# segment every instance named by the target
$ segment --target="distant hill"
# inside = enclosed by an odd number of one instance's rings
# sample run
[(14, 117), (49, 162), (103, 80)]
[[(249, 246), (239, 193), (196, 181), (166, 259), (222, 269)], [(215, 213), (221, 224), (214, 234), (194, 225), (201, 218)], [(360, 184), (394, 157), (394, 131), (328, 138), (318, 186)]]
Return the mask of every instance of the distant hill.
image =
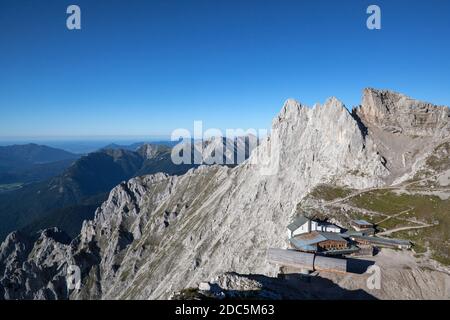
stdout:
[(77, 155), (63, 150), (41, 145), (33, 144), (0, 146), (0, 167), (11, 167), (13, 168), (21, 166), (27, 166), (53, 162), (70, 159), (74, 159), (78, 157)]
[(26, 144), (22, 145), (0, 146), (0, 184), (22, 183), (26, 183), (44, 180), (59, 174), (71, 164), (75, 160), (80, 156), (63, 150), (35, 144)]
[(162, 141), (142, 142), (138, 142), (126, 145), (124, 144), (120, 144), (112, 143), (107, 145), (100, 150), (109, 149), (120, 149), (132, 151), (136, 151), (141, 147), (146, 144), (156, 146), (161, 146), (172, 147), (176, 145), (180, 141), (160, 140)]

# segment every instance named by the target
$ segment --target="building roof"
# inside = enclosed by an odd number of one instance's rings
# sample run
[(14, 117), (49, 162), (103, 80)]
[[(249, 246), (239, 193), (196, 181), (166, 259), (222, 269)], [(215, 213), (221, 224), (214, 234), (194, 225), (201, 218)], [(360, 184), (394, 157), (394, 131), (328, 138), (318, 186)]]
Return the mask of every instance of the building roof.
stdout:
[(353, 224), (354, 223), (358, 225), (365, 226), (370, 226), (374, 225), (370, 223), (365, 220), (353, 220)]
[(292, 238), (289, 239), (289, 240), (293, 247), (299, 250), (312, 252), (316, 252), (318, 250), (317, 245), (318, 244), (307, 244), (309, 243), (298, 239)]
[(309, 219), (302, 215), (300, 215), (290, 224), (286, 227), (291, 231), (294, 231), (302, 226), (309, 221)]
[(307, 233), (299, 235), (291, 239), (291, 242), (294, 246), (299, 247), (303, 247), (307, 246), (316, 245), (319, 243), (330, 240), (337, 241), (347, 241), (339, 235), (339, 234), (331, 232), (325, 232), (315, 231), (313, 232)]
[(382, 238), (373, 236), (355, 235), (350, 236), (355, 239), (368, 241), (369, 242), (381, 244), (390, 245), (392, 245), (411, 246), (411, 242), (407, 240), (386, 238)]
[(346, 232), (339, 234), (343, 237), (346, 238), (348, 238), (355, 235), (362, 236), (364, 235), (362, 231), (346, 230), (348, 231), (344, 231)]
[(318, 232), (321, 236), (325, 238), (325, 240), (342, 241), (346, 241), (340, 234), (333, 232)]

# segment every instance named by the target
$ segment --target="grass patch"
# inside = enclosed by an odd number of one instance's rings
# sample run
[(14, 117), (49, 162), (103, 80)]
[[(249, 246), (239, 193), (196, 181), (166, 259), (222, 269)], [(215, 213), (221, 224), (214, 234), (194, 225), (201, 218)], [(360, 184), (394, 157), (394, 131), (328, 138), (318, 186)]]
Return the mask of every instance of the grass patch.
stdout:
[(450, 258), (447, 254), (447, 256), (442, 255), (438, 252), (439, 253), (433, 253), (432, 258), (437, 261), (444, 265), (450, 266)]
[(407, 216), (412, 217), (414, 216), (419, 219), (429, 222), (433, 222), (439, 216), (445, 216), (450, 214), (450, 201), (446, 200), (442, 200), (436, 196), (412, 194), (397, 194), (391, 191), (381, 190), (374, 191), (359, 195), (350, 200), (354, 206), (382, 213), (389, 215), (393, 215), (409, 209), (411, 210)]
[(313, 197), (318, 199), (322, 199), (327, 201), (331, 201), (337, 199), (343, 198), (351, 194), (353, 190), (342, 187), (327, 185), (325, 183), (314, 188), (310, 194)]
[(399, 227), (410, 226), (414, 226), (418, 225), (411, 222), (406, 221), (396, 218), (391, 218), (389, 219), (384, 221), (377, 225), (379, 226), (379, 227), (387, 230), (392, 229)]
[(428, 247), (432, 250), (434, 259), (446, 265), (450, 265), (450, 247), (449, 243), (450, 235), (450, 199), (443, 200), (436, 196), (413, 194), (398, 194), (394, 192), (386, 190), (376, 190), (356, 197), (350, 200), (352, 204), (358, 207), (390, 215), (394, 215), (406, 210), (411, 209), (407, 214), (405, 213), (398, 217), (389, 219), (381, 223), (380, 227), (387, 229), (405, 226), (414, 225), (414, 223), (400, 220), (403, 218), (415, 218), (416, 220), (423, 221), (434, 226), (421, 229), (407, 230), (392, 234), (393, 237), (411, 240), (414, 244), (414, 250), (418, 253), (426, 252)]
[(421, 245), (416, 242), (415, 244), (414, 242), (413, 248), (417, 255), (419, 255), (427, 252), (427, 248), (426, 247)]

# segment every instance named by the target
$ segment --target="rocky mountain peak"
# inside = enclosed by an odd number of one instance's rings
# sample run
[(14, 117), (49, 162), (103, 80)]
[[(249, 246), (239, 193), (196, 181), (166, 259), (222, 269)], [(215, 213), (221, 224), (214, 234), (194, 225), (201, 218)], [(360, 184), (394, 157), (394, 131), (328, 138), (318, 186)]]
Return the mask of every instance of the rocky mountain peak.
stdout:
[(282, 121), (282, 119), (286, 119), (293, 118), (297, 117), (300, 112), (302, 108), (302, 107), (301, 103), (294, 99), (291, 98), (286, 100), (277, 118), (274, 119), (274, 121)]
[(324, 107), (329, 108), (338, 108), (342, 110), (345, 109), (345, 106), (342, 101), (341, 101), (337, 98), (333, 96), (329, 98), (325, 101)]
[(405, 95), (391, 91), (385, 90), (379, 90), (371, 88), (366, 88), (363, 93), (362, 105), (356, 109), (356, 113), (368, 127), (378, 127), (386, 131), (394, 133), (402, 133), (411, 136), (418, 136), (420, 137), (433, 136), (445, 137), (443, 136), (450, 134), (450, 109), (445, 106), (437, 106), (430, 103), (413, 99)]
[[(380, 177), (388, 175), (382, 160), (377, 154), (373, 144), (368, 143), (358, 121), (352, 115), (342, 102), (335, 97), (331, 97), (322, 104), (317, 104), (311, 108), (291, 99), (286, 102), (278, 115), (273, 121), (271, 136), (267, 143), (261, 145), (260, 152), (254, 155), (269, 154), (273, 151), (278, 154), (280, 172), (285, 171), (289, 176), (294, 172), (302, 175), (301, 182), (307, 185), (316, 183), (320, 179), (327, 179), (332, 174), (335, 178), (341, 174), (346, 183), (364, 183), (357, 186), (362, 187), (382, 183)], [(375, 179), (351, 179), (348, 172), (356, 172), (373, 176), (373, 172), (377, 172)], [(268, 163), (270, 159), (266, 159), (260, 163)]]
[(7, 258), (13, 256), (16, 258), (24, 254), (31, 245), (31, 240), (19, 231), (14, 231), (8, 235), (0, 247), (0, 270), (5, 266)]
[(326, 100), (324, 104), (315, 104), (312, 108), (304, 105), (294, 99), (287, 99), (278, 115), (274, 120), (273, 125), (273, 130), (279, 127), (281, 123), (301, 125), (305, 125), (309, 121), (315, 121), (328, 123), (342, 117), (347, 119), (347, 121), (353, 122), (352, 116), (341, 101), (335, 97), (331, 97)]

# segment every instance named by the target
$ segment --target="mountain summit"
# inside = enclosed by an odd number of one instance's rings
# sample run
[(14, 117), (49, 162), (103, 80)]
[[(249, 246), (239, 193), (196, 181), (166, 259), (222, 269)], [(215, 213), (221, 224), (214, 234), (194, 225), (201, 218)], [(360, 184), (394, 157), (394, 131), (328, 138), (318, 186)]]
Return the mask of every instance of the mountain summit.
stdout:
[(444, 106), (436, 106), (430, 103), (419, 101), (408, 97), (402, 94), (390, 91), (368, 88), (364, 90), (362, 106), (355, 111), (368, 125), (375, 126), (394, 133), (403, 133), (410, 136), (427, 137), (433, 136), (442, 138), (450, 136), (450, 111), (448, 107)]

